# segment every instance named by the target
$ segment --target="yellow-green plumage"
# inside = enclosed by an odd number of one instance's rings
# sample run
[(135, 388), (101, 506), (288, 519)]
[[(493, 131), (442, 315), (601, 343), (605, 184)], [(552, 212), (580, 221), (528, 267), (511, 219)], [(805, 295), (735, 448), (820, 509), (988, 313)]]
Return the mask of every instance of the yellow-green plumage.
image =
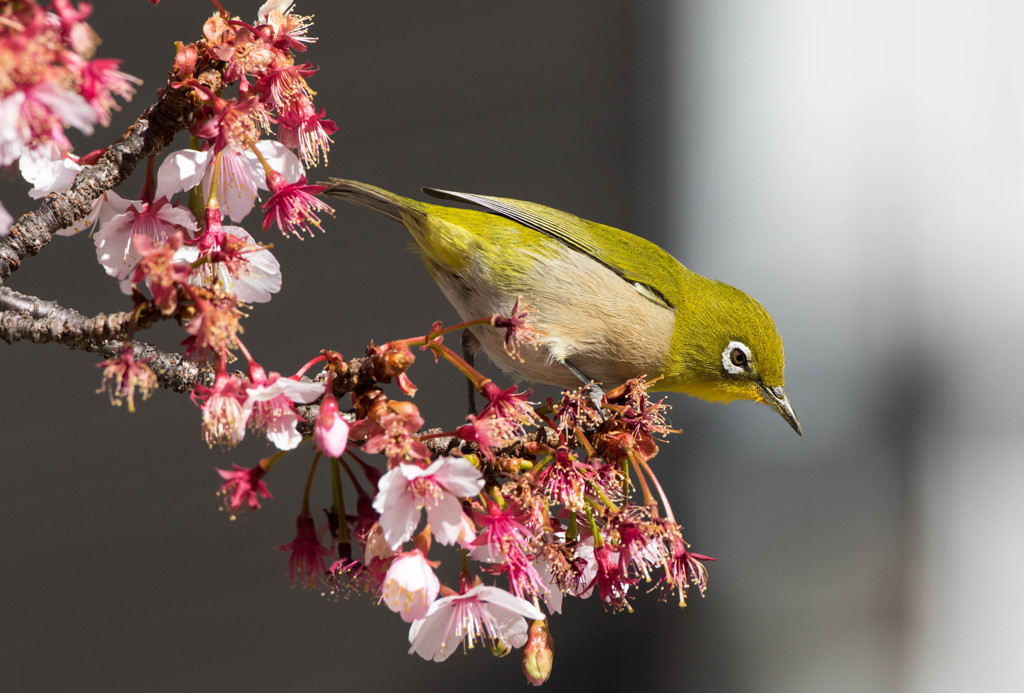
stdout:
[(800, 433), (800, 426), (783, 391), (784, 348), (771, 317), (759, 303), (737, 289), (692, 272), (655, 244), (632, 234), (534, 203), (424, 188), (431, 196), (473, 204), (486, 210), (463, 209), (415, 201), (364, 183), (332, 179), (325, 194), (367, 207), (408, 227), (433, 278), (462, 317), (467, 320), (510, 311), (518, 296), (537, 309), (530, 322), (541, 338), (514, 359), (505, 354), (501, 333), (490, 328), (473, 328), (473, 333), (489, 356), (503, 369), (523, 379), (569, 387), (578, 386), (581, 375), (610, 387), (636, 376), (663, 376), (653, 389), (678, 391), (713, 401), (751, 400), (770, 404)]

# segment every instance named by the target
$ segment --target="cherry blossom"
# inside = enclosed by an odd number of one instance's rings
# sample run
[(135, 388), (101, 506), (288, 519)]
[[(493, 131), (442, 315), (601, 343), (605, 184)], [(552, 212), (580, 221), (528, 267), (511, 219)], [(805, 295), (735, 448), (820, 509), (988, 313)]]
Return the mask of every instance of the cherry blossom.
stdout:
[[(228, 225), (222, 227), (224, 233), (239, 242), (234, 254), (235, 264), (215, 260), (201, 264), (193, 270), (188, 282), (194, 285), (218, 288), (229, 293), (234, 293), (239, 301), (250, 303), (264, 303), (270, 301), (273, 295), (280, 291), (283, 279), (279, 262), (270, 251), (256, 243), (252, 236), (241, 227)], [(202, 252), (198, 245), (184, 245), (175, 254), (174, 261), (194, 264), (201, 256)], [(217, 240), (212, 236), (205, 253), (214, 257), (225, 247), (230, 239)]]
[(378, 494), (372, 506), (381, 514), (380, 523), (386, 541), (394, 550), (411, 537), (421, 518), (421, 511), (425, 508), (435, 540), (443, 544), (452, 544), (458, 541), (463, 529), (461, 498), (475, 496), (483, 487), (484, 481), (479, 471), (467, 459), (456, 457), (441, 457), (424, 469), (414, 464), (399, 463), (378, 481)]
[(232, 464), (233, 470), (217, 469), (218, 474), (222, 477), (223, 481), (217, 493), (224, 501), (224, 507), (232, 513), (233, 520), (240, 511), (251, 511), (260, 508), (259, 498), (272, 499), (272, 495), (262, 479), (267, 471), (260, 463), (250, 469), (246, 469), (236, 464)]
[(412, 624), (409, 634), (411, 646), (410, 653), (416, 653), (425, 659), (440, 662), (446, 660), (463, 640), (468, 640), (469, 647), (475, 646), (477, 640), (488, 640), (491, 644), (520, 648), (527, 642), (528, 626), (526, 619), (543, 620), (545, 615), (531, 603), (496, 587), (478, 585), (461, 594), (439, 598), (431, 604), (425, 616)]
[(327, 570), (325, 557), (331, 555), (331, 551), (322, 545), (312, 517), (306, 513), (301, 513), (296, 520), (297, 530), (296, 537), (289, 543), (278, 547), (278, 551), (289, 553), (289, 576), (293, 585), (298, 584), (311, 590), (324, 577)]
[(242, 408), (241, 388), (236, 378), (225, 371), (223, 362), (216, 375), (214, 385), (210, 388), (197, 384), (192, 394), (193, 401), (200, 405), (203, 411), (202, 435), (204, 440), (211, 447), (215, 444), (230, 446), (237, 445), (243, 439), (248, 415)]
[(162, 243), (181, 228), (193, 234), (199, 227), (190, 210), (170, 204), (165, 197), (153, 202), (138, 200), (130, 201), (124, 211), (116, 214), (103, 224), (93, 238), (99, 261), (109, 275), (121, 280), (127, 279), (143, 256), (132, 240), (140, 236), (144, 236)]
[(269, 441), (281, 450), (289, 450), (298, 446), (303, 438), (297, 429), (298, 417), (293, 402), (311, 403), (323, 394), (323, 383), (302, 382), (296, 379), (282, 377), (279, 373), (271, 372), (268, 376), (258, 364), (250, 362), (250, 384), (246, 386), (243, 407), (243, 414), (253, 430), (264, 430)]
[(96, 365), (105, 369), (101, 388), (97, 392), (107, 391), (112, 404), (119, 406), (127, 400), (129, 411), (135, 412), (134, 395), (137, 389), (141, 395), (143, 400), (147, 399), (157, 384), (156, 376), (143, 360), (135, 360), (132, 345), (125, 345), (117, 356)]
[[(226, 215), (236, 222), (240, 222), (252, 211), (260, 190), (269, 190), (263, 165), (255, 154), (247, 148), (229, 144), (221, 154), (221, 169), (218, 177), (217, 198)], [(204, 195), (209, 197), (216, 152), (211, 149), (200, 151), (188, 149), (174, 152), (166, 157), (159, 169), (156, 197), (169, 196), (186, 191), (202, 184)], [(261, 140), (254, 145), (273, 170), (277, 172), (289, 183), (296, 183), (305, 174), (297, 155), (282, 143), (274, 140)]]
[(399, 614), (404, 621), (410, 623), (425, 616), (431, 603), (436, 599), (440, 588), (440, 583), (432, 567), (423, 552), (417, 548), (410, 551), (400, 553), (393, 559), (384, 579), (382, 598), (389, 609)]

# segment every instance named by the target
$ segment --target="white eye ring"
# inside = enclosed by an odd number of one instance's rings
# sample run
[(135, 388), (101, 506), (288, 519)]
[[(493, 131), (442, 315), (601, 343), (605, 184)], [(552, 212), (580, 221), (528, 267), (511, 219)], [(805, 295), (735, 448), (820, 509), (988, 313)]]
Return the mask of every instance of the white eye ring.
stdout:
[[(752, 358), (750, 349), (744, 343), (737, 341), (730, 341), (722, 353), (722, 362), (723, 366), (728, 373), (735, 375), (743, 374), (746, 370), (745, 366), (751, 362)], [(741, 351), (745, 357), (745, 364), (741, 366), (733, 363), (732, 354), (736, 350)]]

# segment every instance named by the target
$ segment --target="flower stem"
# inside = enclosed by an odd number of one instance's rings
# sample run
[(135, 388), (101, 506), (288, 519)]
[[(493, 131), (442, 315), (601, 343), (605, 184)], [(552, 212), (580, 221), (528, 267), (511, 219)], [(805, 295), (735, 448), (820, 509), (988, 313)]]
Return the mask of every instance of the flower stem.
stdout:
[(338, 460), (330, 457), (331, 465), (332, 488), (333, 502), (333, 508), (338, 520), (338, 537), (337, 542), (339, 545), (352, 543), (348, 531), (343, 491)]
[(639, 459), (639, 463), (650, 477), (651, 481), (655, 486), (657, 490), (665, 509), (668, 520), (675, 523), (676, 521), (667, 497), (660, 483), (646, 461), (643, 458)]
[(319, 462), (321, 457), (322, 453), (318, 451), (315, 456), (309, 471), (303, 494), (302, 509), (303, 514), (308, 515), (310, 514), (309, 505), (309, 498), (313, 479)]

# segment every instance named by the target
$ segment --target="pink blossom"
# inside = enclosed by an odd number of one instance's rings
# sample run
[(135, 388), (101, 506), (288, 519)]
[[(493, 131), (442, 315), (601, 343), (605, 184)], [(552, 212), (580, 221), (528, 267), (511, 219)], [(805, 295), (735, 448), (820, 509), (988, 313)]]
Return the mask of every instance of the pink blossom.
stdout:
[(222, 477), (223, 481), (217, 493), (224, 501), (224, 507), (232, 513), (231, 519), (235, 519), (236, 515), (242, 511), (251, 511), (260, 508), (259, 498), (273, 499), (262, 477), (268, 472), (259, 464), (250, 469), (246, 469), (234, 463), (232, 471), (217, 468), (218, 474)]
[(289, 576), (293, 585), (297, 584), (310, 589), (314, 588), (325, 575), (327, 569), (324, 557), (331, 555), (331, 551), (321, 544), (313, 519), (308, 513), (301, 513), (296, 520), (297, 530), (296, 537), (289, 543), (278, 547), (278, 551), (290, 553), (289, 562)]
[(506, 419), (494, 416), (492, 410), (487, 416), (478, 416), (471, 414), (467, 417), (470, 422), (456, 429), (455, 434), (464, 440), (477, 443), (484, 457), (493, 465), (496, 461), (495, 450), (507, 445), (514, 436), (519, 425), (512, 424)]
[(283, 144), (299, 151), (301, 160), (308, 166), (318, 165), (321, 152), (326, 160), (327, 154), (331, 140), (330, 135), (337, 130), (337, 125), (332, 121), (324, 118), (325, 113), (323, 107), (317, 112), (309, 102), (302, 102), (297, 110), (289, 110), (279, 116), (279, 139)]
[(506, 572), (512, 593), (518, 597), (543, 594), (546, 588), (538, 573), (530, 561), (531, 545), (533, 541), (533, 536), (520, 520), (521, 515), (518, 503), (514, 502), (503, 509), (496, 503), (488, 503), (488, 513), (475, 513), (475, 519), (484, 529), (473, 543), (476, 547), (471, 555), (477, 560), (492, 561), (500, 564), (493, 572)]
[(273, 30), (274, 42), (275, 46), (282, 50), (287, 49), (299, 51), (305, 50), (303, 43), (315, 42), (317, 39), (306, 35), (312, 18), (291, 13), (292, 0), (269, 0), (263, 4), (258, 12), (258, 22), (267, 25)]
[(423, 443), (413, 436), (423, 424), (423, 419), (417, 414), (390, 412), (380, 417), (379, 423), (364, 419), (365, 423), (380, 429), (364, 443), (364, 450), (371, 453), (383, 452), (388, 458), (390, 463), (394, 464), (400, 461), (427, 460), (430, 456), (429, 451)]
[(468, 640), (468, 646), (473, 647), (477, 640), (486, 640), (498, 647), (522, 647), (528, 639), (528, 625), (525, 619), (544, 620), (544, 614), (531, 603), (496, 587), (478, 585), (462, 594), (444, 597), (433, 602), (424, 617), (414, 622), (410, 628), (409, 639), (412, 646), (410, 650), (425, 659), (440, 662), (446, 660), (463, 640)]
[(196, 313), (186, 326), (186, 331), (189, 336), (180, 343), (186, 346), (186, 356), (194, 356), (200, 360), (206, 360), (212, 355), (219, 355), (226, 349), (235, 348), (238, 344), (238, 334), (241, 330), (240, 321), (242, 314), (238, 307), (237, 296), (220, 292), (212, 291), (202, 295), (197, 294), (193, 296)]
[(596, 576), (589, 587), (597, 586), (602, 601), (614, 610), (629, 609), (627, 594), (629, 587), (635, 584), (637, 580), (629, 577), (624, 569), (621, 553), (606, 543), (594, 548), (594, 557), (596, 561)]
[(135, 85), (141, 84), (141, 80), (117, 69), (121, 61), (116, 59), (96, 59), (82, 62), (79, 68), (81, 79), (80, 92), (93, 109), (100, 122), (105, 126), (109, 125), (111, 111), (120, 109), (114, 98), (115, 95), (130, 101), (135, 89)]
[[(267, 303), (281, 288), (283, 279), (279, 262), (269, 250), (257, 244), (250, 234), (240, 227), (229, 225), (222, 227), (225, 237), (221, 240), (211, 240), (204, 252), (212, 258), (223, 258), (225, 262), (215, 259), (201, 264), (192, 271), (189, 280), (190, 285), (217, 287), (235, 294), (239, 301), (250, 303)], [(175, 254), (174, 261), (194, 264), (204, 253), (197, 245), (184, 245)], [(230, 263), (223, 249), (230, 244), (234, 246)]]
[(440, 587), (440, 583), (424, 553), (419, 548), (400, 553), (393, 559), (384, 579), (382, 598), (389, 609), (399, 614), (404, 621), (410, 623), (425, 616), (430, 605), (437, 597)]
[(92, 134), (96, 116), (89, 104), (78, 94), (53, 84), (44, 83), (29, 86), (0, 98), (0, 168), (15, 163), (26, 151), (43, 143), (51, 143), (64, 153), (71, 149), (71, 144), (64, 132), (65, 125), (71, 125), (85, 134)]
[(674, 591), (679, 595), (679, 606), (685, 606), (689, 584), (696, 585), (702, 597), (706, 593), (708, 578), (708, 571), (703, 562), (717, 560), (709, 556), (690, 552), (684, 540), (677, 534), (672, 539), (669, 558), (665, 565), (664, 575), (660, 578), (657, 584), (667, 592)]
[(518, 431), (523, 424), (529, 423), (537, 419), (536, 412), (527, 400), (530, 392), (517, 393), (515, 386), (503, 390), (492, 382), (488, 382), (483, 386), (482, 393), (490, 402), (481, 414), (481, 418), (490, 417), (503, 421), (502, 425), (507, 427), (514, 431)]
[(462, 530), (462, 507), (460, 498), (474, 496), (483, 488), (484, 482), (479, 470), (462, 457), (440, 457), (425, 469), (413, 464), (399, 463), (380, 479), (373, 507), (381, 514), (380, 523), (385, 539), (394, 550), (411, 537), (421, 518), (421, 511), (425, 509), (435, 539), (443, 544), (452, 544), (458, 541)]
[[(181, 228), (192, 234), (199, 228), (190, 210), (170, 204), (165, 197), (153, 202), (132, 200), (125, 211), (110, 218), (93, 237), (99, 261), (109, 275), (121, 280), (127, 279), (142, 258), (142, 254), (132, 241), (139, 236), (145, 236), (157, 242), (164, 242)], [(130, 284), (126, 293), (130, 293)]]
[(275, 223), (285, 236), (292, 235), (301, 238), (301, 232), (305, 231), (312, 235), (311, 225), (320, 228), (320, 218), (317, 212), (327, 212), (332, 214), (334, 209), (315, 196), (324, 191), (327, 185), (306, 185), (305, 175), (295, 182), (289, 185), (281, 174), (271, 171), (267, 178), (273, 195), (260, 207), (266, 211), (263, 222), (264, 233)]
[(145, 360), (137, 361), (134, 357), (132, 345), (126, 345), (121, 349), (120, 354), (96, 365), (104, 368), (102, 386), (97, 392), (107, 391), (112, 405), (120, 406), (123, 401), (127, 401), (129, 411), (134, 412), (134, 393), (138, 388), (143, 400), (147, 399), (157, 384), (156, 374), (146, 365)]
[(265, 431), (269, 441), (281, 450), (295, 449), (303, 438), (297, 429), (298, 417), (293, 402), (310, 403), (319, 398), (323, 392), (323, 383), (302, 382), (296, 379), (282, 377), (279, 373), (271, 372), (268, 376), (258, 364), (250, 361), (250, 375), (251, 383), (246, 387), (243, 413), (252, 429)]
[(590, 465), (580, 461), (574, 453), (563, 447), (556, 450), (554, 457), (544, 467), (537, 476), (536, 480), (539, 488), (554, 501), (572, 511), (582, 512), (586, 506), (584, 498), (588, 480), (596, 476)]
[(324, 397), (320, 405), (320, 411), (314, 429), (314, 434), (319, 448), (331, 457), (339, 458), (344, 452), (348, 444), (349, 422), (339, 413), (337, 401), (329, 391)]
[[(247, 148), (230, 145), (221, 154), (221, 169), (218, 179), (217, 198), (226, 215), (236, 222), (242, 221), (254, 207), (259, 190), (268, 190), (264, 168), (258, 157)], [(198, 151), (189, 149), (175, 152), (167, 156), (159, 170), (155, 197), (170, 197), (179, 192), (184, 192), (202, 184), (205, 197), (209, 197), (215, 154), (214, 150)], [(288, 183), (294, 183), (302, 177), (303, 169), (297, 156), (282, 143), (272, 140), (261, 140), (255, 145), (270, 167), (284, 177)]]
[(179, 231), (169, 237), (165, 244), (157, 244), (147, 236), (141, 236), (135, 240), (136, 249), (142, 256), (129, 280), (135, 285), (144, 281), (152, 296), (154, 305), (158, 307), (163, 315), (174, 315), (178, 306), (178, 289), (186, 284), (192, 271), (188, 264), (174, 261), (175, 252), (183, 246), (183, 236)]
[(236, 378), (225, 371), (223, 365), (218, 369), (213, 387), (208, 388), (197, 383), (191, 397), (203, 410), (202, 432), (204, 441), (211, 447), (216, 443), (225, 446), (236, 446), (244, 437), (247, 415), (242, 406), (241, 389)]

